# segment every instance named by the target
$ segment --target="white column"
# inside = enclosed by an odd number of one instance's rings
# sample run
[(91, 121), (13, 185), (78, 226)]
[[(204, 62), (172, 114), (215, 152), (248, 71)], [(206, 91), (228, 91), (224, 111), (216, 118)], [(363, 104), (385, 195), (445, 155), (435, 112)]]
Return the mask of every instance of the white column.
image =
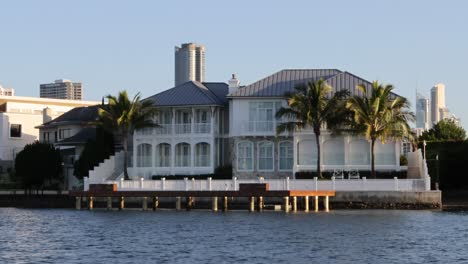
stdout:
[(349, 161), (349, 154), (350, 148), (349, 150), (350, 137), (348, 136), (346, 136), (343, 138), (344, 142), (344, 168), (347, 169), (348, 169)]
[(214, 173), (215, 165), (215, 161), (214, 159), (215, 155), (214, 156), (215, 148), (214, 150), (215, 140), (213, 135), (211, 136), (213, 136), (210, 146), (210, 156), (209, 154), (210, 160), (210, 166), (212, 170), (212, 173)]
[[(190, 142), (191, 140), (190, 145), (190, 162), (189, 167), (193, 168), (194, 167), (195, 167), (194, 157), (195, 155), (195, 145), (192, 141), (191, 139)], [(190, 170), (190, 174), (193, 174), (194, 173), (193, 170)]]
[(214, 134), (214, 126), (215, 116), (216, 112), (214, 107), (211, 107), (211, 109), (210, 114), (211, 112), (210, 119), (211, 117), (210, 122), (211, 120), (210, 125), (210, 134)]
[(395, 140), (394, 144), (395, 154), (395, 169), (398, 171), (400, 171), (400, 166), (399, 162), (401, 153), (401, 149), (400, 148), (402, 143), (403, 142), (399, 140)]
[(191, 134), (195, 134), (195, 108), (190, 109), (192, 110), (191, 121)]
[(175, 145), (176, 145), (174, 141), (172, 139), (172, 143), (170, 147), (171, 147), (171, 166), (170, 171), (171, 169), (171, 174), (174, 174), (174, 167), (176, 166), (175, 161), (176, 161), (175, 157), (176, 153), (176, 149)]
[(176, 112), (174, 108), (172, 108), (171, 126), (171, 133), (174, 134), (175, 134), (175, 124)]

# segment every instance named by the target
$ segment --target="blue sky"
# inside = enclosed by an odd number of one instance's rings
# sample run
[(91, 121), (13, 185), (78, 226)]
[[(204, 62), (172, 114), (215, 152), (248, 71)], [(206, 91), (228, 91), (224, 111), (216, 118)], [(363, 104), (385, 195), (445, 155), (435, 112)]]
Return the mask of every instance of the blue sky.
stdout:
[(104, 95), (126, 89), (133, 94), (140, 91), (145, 97), (174, 86), (174, 46), (186, 42), (203, 43), (206, 47), (206, 81), (227, 81), (232, 73), (236, 73), (242, 84), (248, 84), (284, 68), (335, 68), (348, 71), (369, 80), (377, 80), (395, 85), (397, 93), (409, 98), (414, 106), (415, 89), (428, 96), (431, 87), (438, 82), (446, 83), (446, 103), (450, 110), (462, 119), (463, 127), (468, 128), (468, 114), (466, 105), (468, 78), (468, 1), (262, 1), (160, 1), (96, 1), (92, 0), (70, 1), (17, 1), (0, 2), (0, 85), (15, 88), (18, 96), (39, 96), (39, 84), (62, 78), (83, 82), (85, 99), (98, 101)]

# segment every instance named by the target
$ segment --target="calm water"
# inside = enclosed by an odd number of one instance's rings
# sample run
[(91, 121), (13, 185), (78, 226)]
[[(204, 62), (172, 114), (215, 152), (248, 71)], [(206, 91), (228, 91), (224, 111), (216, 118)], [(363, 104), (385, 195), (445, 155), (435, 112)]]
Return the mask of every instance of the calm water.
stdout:
[(334, 211), (330, 213), (288, 214), (269, 212), (252, 214), (245, 212), (213, 213), (206, 211), (179, 212), (171, 211), (146, 212), (136, 211), (114, 211), (34, 210), (7, 208), (0, 208), (0, 263), (206, 263), (368, 263), (468, 263), (468, 213), (455, 213), (424, 211)]

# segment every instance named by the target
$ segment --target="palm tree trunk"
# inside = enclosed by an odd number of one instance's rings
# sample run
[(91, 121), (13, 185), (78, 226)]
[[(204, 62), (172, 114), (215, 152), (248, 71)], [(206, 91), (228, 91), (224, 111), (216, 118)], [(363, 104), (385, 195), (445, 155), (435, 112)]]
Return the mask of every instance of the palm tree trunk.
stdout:
[(375, 166), (375, 156), (374, 149), (375, 143), (375, 139), (372, 139), (371, 142), (371, 174), (372, 178), (376, 179)]
[(127, 140), (127, 135), (123, 135), (123, 140), (122, 138), (123, 143), (124, 155), (124, 166), (123, 170), (124, 174), (124, 180), (129, 180), (128, 169), (127, 171), (128, 163), (127, 165), (128, 155), (128, 148), (127, 144), (128, 138)]
[(320, 132), (315, 132), (316, 143), (317, 149), (317, 177), (322, 178), (321, 165), (321, 151), (320, 136)]

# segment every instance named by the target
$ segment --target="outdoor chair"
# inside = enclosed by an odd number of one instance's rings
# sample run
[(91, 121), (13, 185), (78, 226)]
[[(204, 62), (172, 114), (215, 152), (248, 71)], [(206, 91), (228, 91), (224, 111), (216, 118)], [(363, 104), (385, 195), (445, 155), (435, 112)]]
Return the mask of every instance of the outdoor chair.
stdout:
[(336, 179), (339, 179), (343, 180), (344, 178), (344, 174), (343, 169), (334, 169), (332, 176)]
[(355, 169), (351, 169), (348, 173), (348, 179), (360, 179), (359, 171)]

